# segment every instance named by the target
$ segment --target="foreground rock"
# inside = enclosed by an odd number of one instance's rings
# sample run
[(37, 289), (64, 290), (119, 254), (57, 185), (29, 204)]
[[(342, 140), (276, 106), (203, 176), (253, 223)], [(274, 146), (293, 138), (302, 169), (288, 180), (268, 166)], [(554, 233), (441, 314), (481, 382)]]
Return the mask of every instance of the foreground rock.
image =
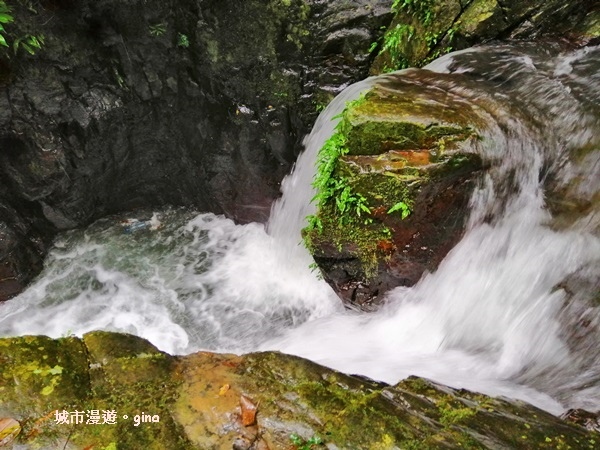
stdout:
[(94, 331), (80, 339), (72, 337), (55, 340), (31, 336), (0, 340), (0, 357), (3, 369), (0, 381), (0, 425), (5, 424), (5, 433), (0, 428), (0, 442), (20, 448), (121, 449), (282, 449), (301, 448), (300, 442), (323, 442), (310, 448), (350, 449), (505, 448), (594, 448), (599, 436), (526, 404), (452, 389), (414, 377), (391, 386), (359, 377), (341, 374), (300, 358), (269, 352), (240, 356), (202, 353), (177, 358), (160, 352), (145, 340), (133, 336)]

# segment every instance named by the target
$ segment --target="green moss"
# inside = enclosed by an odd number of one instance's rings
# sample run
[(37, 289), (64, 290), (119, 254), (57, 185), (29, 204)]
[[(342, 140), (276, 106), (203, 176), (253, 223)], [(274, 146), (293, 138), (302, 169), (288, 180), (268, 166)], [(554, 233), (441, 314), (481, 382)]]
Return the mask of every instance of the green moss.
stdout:
[[(191, 448), (184, 443), (179, 425), (174, 423), (169, 409), (175, 398), (178, 379), (172, 374), (174, 358), (160, 352), (147, 341), (133, 336), (102, 332), (86, 334), (84, 341), (73, 337), (54, 340), (46, 337), (31, 336), (0, 340), (0, 362), (3, 366), (0, 381), (0, 412), (21, 421), (23, 431), (18, 438), (18, 442), (46, 448), (62, 448), (66, 440), (83, 448), (91, 445), (109, 447), (113, 443), (118, 443), (118, 448), (179, 449)], [(90, 411), (116, 411), (117, 417), (116, 424), (57, 424), (55, 418), (55, 410), (71, 412), (79, 411), (83, 420), (87, 420)], [(134, 427), (133, 416), (143, 413), (160, 417), (160, 423), (141, 423), (138, 427)]]
[(456, 30), (456, 20), (461, 12), (461, 6), (459, 2), (452, 0), (396, 0), (392, 6), (395, 16), (389, 29), (385, 33), (381, 50), (374, 65), (375, 73), (388, 72), (409, 67), (421, 67), (436, 58), (451, 51)]
[(462, 35), (469, 37), (476, 35), (482, 27), (492, 28), (495, 28), (486, 22), (493, 20), (498, 16), (502, 16), (502, 11), (501, 7), (496, 0), (475, 0), (467, 7), (461, 16), (458, 26)]
[[(375, 277), (382, 261), (394, 251), (391, 228), (397, 225), (385, 213), (398, 211), (397, 216), (404, 219), (416, 208), (415, 199), (421, 186), (436, 176), (463, 169), (472, 157), (451, 154), (459, 143), (471, 137), (473, 133), (470, 128), (446, 123), (437, 119), (441, 108), (432, 106), (430, 102), (411, 101), (375, 88), (356, 100), (348, 103), (334, 134), (325, 142), (318, 155), (317, 170), (313, 185), (317, 192), (314, 200), (317, 205), (317, 214), (308, 218), (309, 224), (303, 233), (305, 245), (316, 257), (352, 260), (358, 260), (360, 269), (349, 269), (358, 280), (367, 281)], [(457, 113), (457, 120), (462, 120), (462, 116)]]
[(22, 419), (31, 419), (72, 403), (74, 398), (81, 400), (87, 397), (90, 387), (90, 382), (87, 372), (87, 362), (85, 349), (79, 340), (74, 338), (66, 338), (55, 340), (42, 336), (28, 336), (21, 338), (0, 339), (0, 364), (2, 368), (0, 379), (0, 408), (8, 409), (19, 405)]
[(592, 12), (588, 15), (584, 21), (581, 26), (581, 33), (588, 36), (595, 37), (600, 37), (600, 9)]
[[(253, 380), (260, 381), (261, 389), (267, 398), (276, 399), (289, 392), (294, 392), (297, 397), (294, 401), (295, 409), (293, 416), (284, 419), (298, 418), (298, 413), (303, 410), (311, 412), (310, 416), (318, 428), (314, 433), (322, 437), (324, 444), (334, 444), (342, 448), (365, 449), (378, 449), (405, 448), (400, 444), (405, 440), (414, 440), (416, 437), (404, 420), (403, 414), (394, 414), (380, 391), (382, 386), (367, 380), (360, 382), (347, 376), (330, 374), (325, 376), (319, 365), (294, 357), (269, 353), (249, 355), (243, 369)], [(269, 408), (281, 408), (280, 404), (272, 403)]]
[(438, 402), (437, 406), (440, 413), (440, 423), (446, 427), (460, 423), (467, 419), (472, 417), (476, 414), (475, 410), (462, 404), (449, 396), (449, 397)]
[[(341, 374), (304, 359), (274, 352), (259, 353), (242, 356), (199, 354), (176, 358), (157, 351), (142, 339), (110, 333), (92, 334), (84, 338), (91, 343), (89, 357), (98, 362), (85, 365), (87, 352), (81, 340), (74, 338), (55, 340), (43, 337), (26, 337), (0, 340), (0, 356), (3, 364), (2, 385), (5, 389), (0, 398), (0, 412), (3, 416), (19, 418), (23, 429), (15, 444), (29, 448), (170, 449), (212, 448), (231, 448), (232, 441), (240, 430), (237, 415), (239, 396), (243, 393), (251, 397), (258, 406), (258, 419), (262, 437), (267, 440), (270, 448), (288, 448), (292, 432), (301, 435), (305, 443), (313, 436), (320, 436), (325, 446), (357, 450), (462, 448), (477, 449), (492, 445), (498, 448), (573, 449), (594, 448), (599, 440), (598, 436), (521, 402), (514, 402), (436, 385), (426, 380), (413, 377), (391, 386), (364, 378)], [(44, 403), (59, 393), (65, 378), (80, 370), (90, 372), (87, 395), (81, 398), (76, 385), (68, 387), (74, 395), (63, 404), (66, 411), (115, 410), (118, 416), (116, 425), (55, 425), (52, 406)], [(35, 377), (49, 379), (60, 376), (61, 380), (44, 402), (30, 404), (27, 396), (11, 406), (7, 402), (13, 391), (26, 392), (30, 383), (37, 393), (42, 385)], [(142, 412), (160, 416), (160, 422), (133, 424), (131, 417)], [(212, 437), (208, 440), (188, 440), (188, 432)], [(4, 374), (5, 368), (22, 383), (13, 384)], [(231, 388), (221, 397), (221, 383)], [(74, 366), (68, 361), (73, 358), (80, 362)], [(182, 410), (192, 413), (193, 417), (180, 414)], [(29, 415), (22, 415), (23, 407), (29, 411)]]
[[(174, 423), (169, 410), (176, 398), (176, 390), (179, 382), (172, 374), (174, 358), (159, 351), (147, 341), (135, 336), (103, 332), (93, 332), (85, 335), (84, 340), (92, 362), (91, 374), (93, 398), (82, 406), (84, 410), (113, 410), (117, 412), (118, 418), (117, 423), (113, 425), (78, 427), (73, 433), (71, 440), (82, 445), (89, 445), (95, 438), (105, 442), (117, 441), (120, 448), (139, 448), (158, 449), (165, 448), (182, 449), (187, 448), (182, 440), (179, 426)], [(133, 417), (144, 413), (151, 416), (159, 415), (160, 423), (142, 423), (138, 426), (134, 426)]]
[(378, 259), (385, 255), (380, 249), (383, 242), (389, 242), (391, 232), (380, 222), (376, 222), (367, 217), (362, 223), (357, 219), (351, 216), (341, 224), (334, 208), (330, 205), (321, 209), (318, 216), (321, 229), (309, 228), (305, 229), (303, 235), (306, 246), (315, 255), (319, 255), (319, 248), (324, 242), (328, 245), (333, 244), (339, 252), (350, 258), (355, 258), (359, 260), (363, 272), (355, 275), (361, 278), (371, 279), (376, 275), (378, 267)]

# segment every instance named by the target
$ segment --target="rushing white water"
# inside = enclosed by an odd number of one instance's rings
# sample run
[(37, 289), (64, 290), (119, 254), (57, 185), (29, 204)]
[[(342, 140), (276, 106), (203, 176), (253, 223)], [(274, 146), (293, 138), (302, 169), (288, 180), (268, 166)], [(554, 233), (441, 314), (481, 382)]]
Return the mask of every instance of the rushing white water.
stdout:
[[(476, 109), (485, 124), (480, 152), (492, 166), (474, 194), (467, 232), (461, 242), (449, 253), (435, 273), (427, 274), (413, 288), (397, 288), (388, 294), (386, 306), (374, 314), (345, 311), (329, 287), (308, 269), (311, 258), (299, 242), (306, 215), (313, 213), (311, 184), (316, 153), (337, 123), (331, 120), (348, 101), (376, 82), (385, 87), (392, 78), (371, 79), (349, 88), (322, 113), (292, 174), (282, 183), (283, 198), (274, 204), (267, 231), (259, 224), (240, 226), (223, 217), (172, 209), (159, 213), (163, 228), (124, 233), (118, 218), (106, 218), (84, 231), (69, 232), (58, 239), (38, 280), (22, 295), (0, 306), (0, 335), (45, 334), (55, 337), (98, 329), (125, 331), (145, 337), (167, 352), (186, 353), (201, 349), (240, 352), (274, 349), (303, 356), (337, 369), (393, 383), (413, 373), (453, 386), (524, 399), (557, 414), (569, 406), (600, 410), (600, 354), (597, 346), (600, 324), (597, 307), (571, 301), (561, 283), (574, 274), (597, 283), (600, 264), (600, 239), (587, 224), (560, 231), (549, 228), (542, 181), (548, 173), (567, 181), (575, 177), (564, 157), (570, 149), (600, 146), (598, 48), (552, 56), (508, 47), (464, 51), (438, 60), (425, 71), (407, 71), (400, 75), (401, 83), (422, 85), (424, 89), (441, 89)], [(589, 196), (598, 194), (600, 180), (596, 179)]]

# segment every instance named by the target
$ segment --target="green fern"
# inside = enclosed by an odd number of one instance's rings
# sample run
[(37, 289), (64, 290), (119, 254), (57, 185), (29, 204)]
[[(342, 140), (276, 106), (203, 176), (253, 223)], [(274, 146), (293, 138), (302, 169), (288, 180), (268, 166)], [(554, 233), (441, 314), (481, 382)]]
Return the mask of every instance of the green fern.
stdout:
[(29, 35), (22, 36), (14, 40), (13, 45), (13, 50), (16, 55), (18, 51), (21, 47), (30, 54), (33, 55), (41, 48), (45, 41), (44, 35), (33, 35), (29, 34)]
[(404, 219), (409, 216), (411, 212), (410, 208), (406, 202), (400, 201), (392, 206), (387, 212), (387, 214), (390, 214), (397, 211), (401, 211), (401, 218)]
[(6, 5), (5, 1), (0, 1), (0, 45), (7, 47), (9, 46), (6, 39), (5, 30), (4, 25), (12, 23), (14, 21), (14, 17), (11, 15), (11, 11), (10, 6)]

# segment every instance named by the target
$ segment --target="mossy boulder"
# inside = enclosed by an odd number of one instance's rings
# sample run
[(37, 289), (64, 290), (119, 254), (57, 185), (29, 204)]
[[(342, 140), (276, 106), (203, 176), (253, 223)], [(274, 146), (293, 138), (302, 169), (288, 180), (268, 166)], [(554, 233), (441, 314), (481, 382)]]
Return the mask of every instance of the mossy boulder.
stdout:
[[(93, 331), (81, 339), (73, 337), (54, 340), (35, 336), (0, 339), (0, 358), (3, 363), (0, 403), (0, 423), (11, 425), (0, 437), (8, 448), (30, 448), (109, 449), (295, 449), (290, 436), (298, 443), (318, 436), (323, 444), (311, 448), (370, 449), (499, 448), (591, 449), (600, 439), (598, 435), (521, 402), (492, 398), (462, 390), (458, 391), (414, 376), (393, 386), (360, 377), (345, 375), (303, 359), (274, 352), (258, 353), (240, 356), (202, 352), (182, 357), (175, 357), (160, 352), (143, 339), (127, 335)], [(81, 423), (57, 423), (56, 412), (81, 413)], [(108, 411), (116, 415), (104, 423)], [(44, 394), (47, 385), (55, 388)], [(96, 413), (100, 423), (94, 423)]]
[[(473, 107), (439, 89), (425, 89), (418, 83), (419, 71), (402, 77), (391, 75), (383, 79), (359, 99), (348, 104), (333, 140), (339, 143), (338, 156), (329, 176), (332, 180), (317, 187), (321, 190), (318, 212), (304, 233), (305, 240), (325, 278), (349, 305), (368, 310), (376, 306), (383, 293), (395, 286), (415, 284), (426, 269), (432, 271), (462, 235), (464, 223), (468, 214), (467, 203), (474, 186), (473, 182), (482, 167), (482, 162), (477, 153), (478, 138), (477, 127), (484, 125)], [(318, 173), (317, 181), (328, 174)], [(326, 144), (322, 152), (332, 151)]]

